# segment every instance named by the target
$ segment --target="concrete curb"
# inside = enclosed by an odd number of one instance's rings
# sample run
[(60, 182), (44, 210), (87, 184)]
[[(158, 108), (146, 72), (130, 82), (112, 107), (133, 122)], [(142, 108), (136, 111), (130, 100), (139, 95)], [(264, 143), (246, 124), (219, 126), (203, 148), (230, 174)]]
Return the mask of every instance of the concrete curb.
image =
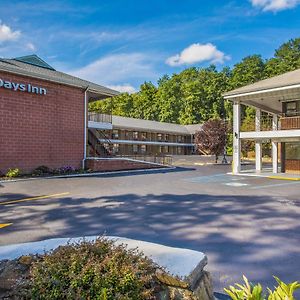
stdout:
[(274, 175), (260, 174), (242, 173), (234, 174), (232, 172), (228, 172), (227, 175), (236, 176), (254, 177), (257, 177), (271, 179), (279, 180), (294, 181), (300, 181), (300, 177), (288, 177), (277, 175), (279, 176)]
[(89, 177), (103, 175), (125, 174), (129, 173), (144, 172), (161, 171), (165, 169), (168, 170), (172, 170), (177, 168), (178, 167), (173, 167), (165, 166), (162, 168), (157, 168), (149, 169), (149, 168), (133, 170), (115, 171), (100, 172), (86, 173), (79, 174), (59, 175), (43, 177), (32, 177), (16, 179), (8, 180), (0, 180), (0, 183), (11, 183), (23, 181), (37, 180), (50, 179), (61, 179), (66, 178), (85, 177)]

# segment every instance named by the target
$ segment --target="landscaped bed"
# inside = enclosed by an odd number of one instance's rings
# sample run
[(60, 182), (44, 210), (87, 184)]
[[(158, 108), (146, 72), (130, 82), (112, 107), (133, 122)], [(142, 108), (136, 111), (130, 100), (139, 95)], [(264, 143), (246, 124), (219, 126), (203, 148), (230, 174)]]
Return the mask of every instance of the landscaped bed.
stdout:
[[(130, 246), (115, 238), (98, 237), (85, 239), (76, 239), (64, 244), (63, 239), (45, 241), (46, 249), (50, 249), (49, 244), (56, 245), (53, 250), (43, 253), (37, 249), (42, 242), (36, 242), (22, 245), (6, 246), (0, 252), (8, 259), (0, 261), (0, 299), (69, 299), (134, 300), (144, 299), (169, 300), (188, 300), (213, 300), (213, 295), (210, 274), (202, 269), (208, 263), (203, 253), (186, 249), (172, 248), (156, 244), (139, 241), (122, 239), (128, 242)], [(137, 249), (137, 245), (148, 252), (154, 260), (150, 259)], [(21, 257), (13, 259), (20, 249), (25, 254)], [(171, 267), (177, 275), (171, 274), (166, 270)], [(167, 269), (158, 265), (157, 258)], [(29, 255), (26, 248), (36, 254)], [(187, 278), (184, 274), (190, 274)]]

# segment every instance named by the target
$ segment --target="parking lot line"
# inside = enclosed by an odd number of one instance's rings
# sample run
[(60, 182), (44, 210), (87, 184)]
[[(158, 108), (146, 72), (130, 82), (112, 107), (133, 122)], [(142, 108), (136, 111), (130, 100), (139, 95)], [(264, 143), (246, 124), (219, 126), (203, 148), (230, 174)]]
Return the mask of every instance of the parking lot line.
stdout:
[(60, 193), (56, 194), (46, 195), (34, 197), (27, 198), (15, 200), (6, 201), (2, 202), (0, 202), (0, 205), (6, 205), (18, 203), (30, 201), (45, 199), (50, 198), (55, 198), (64, 196), (70, 194), (69, 192), (63, 192), (65, 193)]
[(0, 223), (0, 229), (1, 229), (8, 226), (12, 225), (12, 223)]

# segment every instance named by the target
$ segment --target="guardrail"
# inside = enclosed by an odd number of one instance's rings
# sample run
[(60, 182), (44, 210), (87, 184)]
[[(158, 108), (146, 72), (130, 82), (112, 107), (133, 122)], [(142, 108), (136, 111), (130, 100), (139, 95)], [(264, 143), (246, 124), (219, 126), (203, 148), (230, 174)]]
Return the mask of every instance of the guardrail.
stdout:
[(93, 112), (88, 112), (88, 121), (98, 122), (103, 123), (112, 123), (112, 114), (108, 114)]
[(155, 156), (149, 155), (115, 155), (114, 158), (118, 158), (118, 157), (122, 158), (126, 158), (131, 159), (143, 161), (151, 163), (156, 163), (164, 165), (172, 165), (172, 156), (162, 155), (153, 155)]

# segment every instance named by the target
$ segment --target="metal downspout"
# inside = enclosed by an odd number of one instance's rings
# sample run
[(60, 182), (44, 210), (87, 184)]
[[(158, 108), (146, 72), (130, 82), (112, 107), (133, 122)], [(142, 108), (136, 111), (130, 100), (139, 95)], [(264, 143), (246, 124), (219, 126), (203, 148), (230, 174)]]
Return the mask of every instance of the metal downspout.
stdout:
[(82, 161), (82, 167), (84, 170), (85, 166), (85, 162), (87, 154), (87, 121), (87, 94), (89, 87), (88, 85), (84, 92), (84, 157)]

